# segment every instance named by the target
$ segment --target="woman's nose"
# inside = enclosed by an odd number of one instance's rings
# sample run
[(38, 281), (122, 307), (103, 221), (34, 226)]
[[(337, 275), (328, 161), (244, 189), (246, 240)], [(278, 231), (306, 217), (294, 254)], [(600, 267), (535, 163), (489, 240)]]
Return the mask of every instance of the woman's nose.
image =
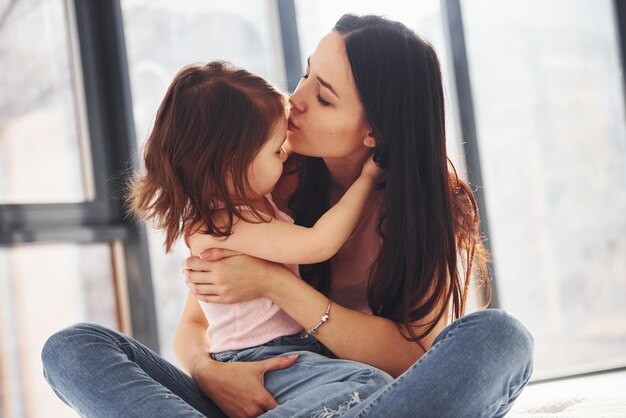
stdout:
[(299, 112), (303, 112), (306, 110), (306, 106), (304, 102), (301, 98), (301, 96), (300, 92), (296, 89), (296, 91), (290, 95), (289, 100), (290, 105), (291, 107), (291, 111), (297, 110)]

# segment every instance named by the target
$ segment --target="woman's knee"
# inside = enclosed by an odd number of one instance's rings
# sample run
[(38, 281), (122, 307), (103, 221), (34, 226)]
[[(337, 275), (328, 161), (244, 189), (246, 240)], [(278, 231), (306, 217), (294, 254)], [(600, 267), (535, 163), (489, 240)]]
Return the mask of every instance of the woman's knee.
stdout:
[(487, 309), (482, 311), (485, 316), (487, 321), (496, 332), (511, 341), (515, 341), (518, 345), (527, 349), (532, 349), (534, 346), (534, 339), (532, 335), (525, 325), (515, 316), (501, 309)]
[(482, 323), (482, 328), (487, 334), (486, 339), (492, 341), (505, 341), (507, 348), (507, 356), (512, 357), (524, 365), (532, 366), (533, 353), (534, 349), (534, 339), (532, 335), (525, 325), (517, 318), (513, 315), (503, 310), (497, 309), (488, 309), (474, 313), (479, 316)]
[(56, 332), (47, 339), (42, 349), (41, 357), (44, 368), (44, 371), (48, 371), (52, 368), (57, 367), (64, 367), (65, 361), (78, 361), (77, 355), (85, 345), (89, 342), (88, 340), (94, 337), (101, 340), (106, 337), (107, 329), (97, 324), (85, 323), (77, 323)]

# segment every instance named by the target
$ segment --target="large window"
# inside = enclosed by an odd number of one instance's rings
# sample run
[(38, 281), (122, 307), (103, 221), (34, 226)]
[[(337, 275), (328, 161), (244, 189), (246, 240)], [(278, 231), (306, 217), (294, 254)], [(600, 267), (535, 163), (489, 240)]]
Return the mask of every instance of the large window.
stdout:
[(519, 316), (533, 332), (536, 342), (535, 378), (589, 371), (626, 364), (626, 190), (626, 127), (622, 67), (618, 34), (612, 1), (549, 1), (501, 2), (494, 0), (462, 1), (472, 90), (474, 98), (478, 140), (497, 284), (501, 306)]
[(3, 398), (10, 401), (2, 404), (2, 411), (6, 417), (72, 417), (76, 415), (58, 400), (43, 378), (41, 366), (41, 350), (46, 339), (52, 334), (70, 324), (87, 321), (130, 332), (124, 325), (128, 318), (127, 301), (123, 294), (126, 285), (124, 271), (116, 268), (114, 254), (119, 243), (105, 244), (48, 243), (44, 244), (25, 244), (0, 249), (0, 367)]
[(152, 347), (157, 343), (156, 329), (150, 329), (153, 303), (149, 274), (142, 262), (141, 230), (124, 217), (122, 207), (123, 174), (130, 155), (128, 127), (124, 123), (125, 92), (123, 78), (126, 74), (119, 57), (123, 52), (105, 43), (123, 39), (115, 28), (115, 3), (62, 0), (0, 1), (0, 161), (0, 417), (12, 418), (55, 417), (73, 417), (77, 414), (59, 400), (45, 381), (42, 373), (41, 352), (45, 340), (56, 331), (77, 322), (89, 321), (123, 331)]
[(71, 10), (64, 1), (26, 1), (3, 2), (2, 21), (0, 28), (0, 60), (2, 64), (0, 81), (0, 204), (80, 202), (93, 199), (94, 191), (91, 160), (84, 108), (80, 59), (74, 26), (66, 23), (72, 21)]
[[(39, 356), (43, 342), (52, 333), (74, 322), (91, 321), (126, 332), (173, 361), (172, 340), (187, 293), (180, 266), (188, 251), (181, 243), (166, 257), (161, 234), (150, 229), (146, 239), (142, 225), (125, 216), (123, 202), (125, 179), (150, 129), (161, 98), (175, 73), (186, 64), (224, 59), (259, 74), (283, 89), (294, 88), (299, 70), (320, 39), (343, 13), (380, 14), (406, 24), (433, 44), (443, 65), (449, 153), (461, 175), (473, 174), (494, 260), (493, 267), (497, 304), (522, 319), (536, 338), (535, 379), (622, 366), (626, 363), (626, 193), (626, 117), (623, 72), (624, 53), (618, 33), (625, 23), (616, 20), (615, 0), (500, 2), (496, 0), (359, 1), (235, 0), (228, 2), (150, 0), (0, 0), (0, 355), (0, 417), (15, 418), (77, 415), (57, 399), (42, 377)], [(156, 279), (153, 295), (150, 266)]]

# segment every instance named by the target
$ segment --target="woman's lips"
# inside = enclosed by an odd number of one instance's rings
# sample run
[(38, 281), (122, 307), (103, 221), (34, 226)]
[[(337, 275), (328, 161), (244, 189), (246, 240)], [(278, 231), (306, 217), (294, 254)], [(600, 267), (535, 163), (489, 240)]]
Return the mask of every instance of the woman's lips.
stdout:
[(288, 121), (288, 130), (293, 131), (295, 131), (299, 129), (299, 127), (293, 123), (293, 122), (290, 118)]

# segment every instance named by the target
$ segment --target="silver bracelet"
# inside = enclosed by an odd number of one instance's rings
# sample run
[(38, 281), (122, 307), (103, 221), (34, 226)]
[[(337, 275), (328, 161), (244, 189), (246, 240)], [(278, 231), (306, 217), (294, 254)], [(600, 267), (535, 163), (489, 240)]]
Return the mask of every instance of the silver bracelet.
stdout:
[(329, 303), (325, 312), (321, 317), (321, 321), (316, 325), (308, 331), (306, 333), (310, 335), (312, 335), (316, 334), (319, 327), (330, 319), (329, 314), (330, 309), (332, 304), (332, 300), (330, 299), (329, 298)]

